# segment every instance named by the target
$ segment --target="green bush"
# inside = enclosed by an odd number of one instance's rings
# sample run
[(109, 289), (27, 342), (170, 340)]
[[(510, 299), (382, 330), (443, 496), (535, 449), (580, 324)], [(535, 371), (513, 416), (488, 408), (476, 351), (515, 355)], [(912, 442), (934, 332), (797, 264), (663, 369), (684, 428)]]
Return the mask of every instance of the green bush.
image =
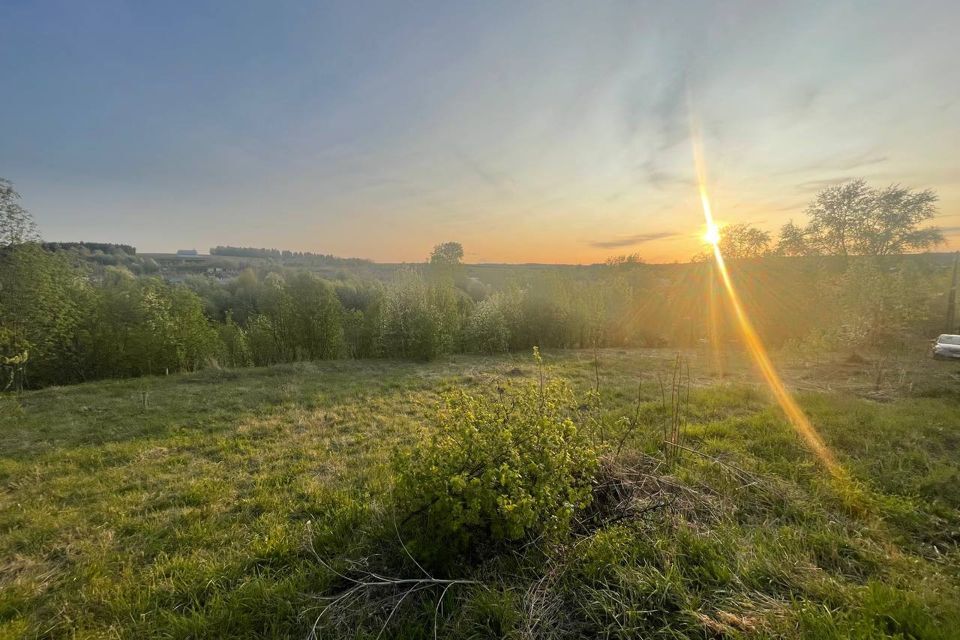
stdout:
[(401, 520), (410, 527), (421, 555), (428, 559), (449, 554), (469, 553), (483, 544), (513, 541), (523, 538), (558, 534), (568, 529), (574, 512), (590, 504), (591, 482), (598, 467), (598, 453), (586, 436), (567, 415), (573, 403), (568, 387), (556, 381), (540, 387), (535, 383), (523, 383), (499, 400), (459, 390), (445, 395), (434, 417), (432, 437), (400, 459), (397, 489)]
[(228, 311), (224, 323), (217, 325), (221, 347), (220, 357), (222, 365), (232, 368), (244, 367), (252, 365), (252, 358), (246, 331), (232, 320), (232, 312)]
[(247, 342), (252, 361), (255, 366), (265, 366), (283, 362), (284, 358), (273, 322), (267, 315), (261, 313), (252, 317), (247, 324)]
[(510, 336), (506, 318), (501, 308), (503, 296), (496, 294), (476, 305), (464, 330), (464, 346), (470, 351), (487, 354), (502, 353), (508, 350)]
[(417, 271), (401, 271), (387, 287), (382, 304), (380, 317), (381, 325), (380, 342), (384, 356), (424, 360), (430, 360), (451, 351), (459, 331), (457, 296), (451, 283), (444, 281), (428, 282)]

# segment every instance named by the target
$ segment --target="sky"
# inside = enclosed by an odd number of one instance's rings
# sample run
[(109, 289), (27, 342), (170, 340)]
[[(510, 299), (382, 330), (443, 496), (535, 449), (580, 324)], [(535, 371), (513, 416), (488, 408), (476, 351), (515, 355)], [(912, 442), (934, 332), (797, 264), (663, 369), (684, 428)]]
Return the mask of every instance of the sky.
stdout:
[(894, 184), (937, 191), (947, 250), (960, 248), (960, 2), (944, 1), (652, 2), (398, 2), (147, 2), (0, 0), (0, 176), (12, 180), (46, 239), (130, 243), (145, 253), (228, 245), (302, 250), (390, 262), (423, 260), (437, 242), (461, 241), (467, 262), (595, 263), (613, 255), (638, 253), (649, 262), (685, 261), (702, 250), (703, 219), (697, 195), (690, 137), (691, 119), (700, 128), (716, 219), (722, 223), (747, 222), (773, 232), (790, 219), (802, 223), (806, 204), (825, 186), (860, 176), (876, 187)]

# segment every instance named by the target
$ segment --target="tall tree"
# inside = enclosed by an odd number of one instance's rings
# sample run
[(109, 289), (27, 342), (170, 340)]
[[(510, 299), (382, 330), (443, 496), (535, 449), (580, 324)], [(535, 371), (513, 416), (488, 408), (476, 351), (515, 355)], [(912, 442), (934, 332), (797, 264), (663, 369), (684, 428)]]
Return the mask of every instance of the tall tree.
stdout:
[(853, 252), (858, 231), (871, 206), (871, 192), (864, 180), (859, 179), (850, 182), (829, 187), (819, 192), (807, 209), (810, 222), (807, 228), (808, 244), (820, 253), (846, 256)]
[(921, 225), (935, 216), (937, 211), (936, 204), (938, 198), (932, 190), (914, 191), (899, 185), (892, 185), (885, 188), (871, 191), (871, 206), (860, 230), (855, 247), (858, 253), (868, 255), (890, 255), (928, 249), (945, 241), (943, 235), (937, 227), (921, 227)]
[(807, 210), (811, 222), (800, 234), (794, 227), (785, 228), (786, 234), (781, 233), (781, 246), (792, 246), (802, 236), (804, 252), (831, 255), (890, 255), (928, 249), (943, 242), (943, 234), (935, 227), (922, 227), (923, 224), (935, 216), (937, 197), (932, 190), (916, 191), (896, 185), (881, 189), (870, 188), (862, 178), (826, 188), (818, 194)]
[(39, 236), (31, 216), (19, 203), (20, 195), (15, 190), (11, 182), (0, 177), (0, 247), (4, 247), (26, 243), (39, 241)]

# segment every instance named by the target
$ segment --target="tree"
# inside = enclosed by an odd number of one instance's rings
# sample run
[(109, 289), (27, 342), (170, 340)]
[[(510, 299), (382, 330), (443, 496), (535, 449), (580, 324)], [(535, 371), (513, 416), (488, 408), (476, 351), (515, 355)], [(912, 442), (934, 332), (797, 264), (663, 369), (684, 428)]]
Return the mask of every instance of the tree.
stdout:
[(932, 190), (914, 191), (899, 185), (893, 185), (872, 192), (872, 205), (857, 240), (856, 249), (858, 253), (869, 255), (892, 255), (928, 249), (945, 241), (942, 232), (936, 227), (920, 227), (920, 225), (936, 215), (937, 196)]
[(807, 232), (791, 220), (781, 228), (777, 245), (774, 251), (775, 254), (785, 256), (797, 256), (808, 255), (812, 252), (812, 248), (808, 245), (807, 238)]
[(727, 259), (752, 258), (760, 257), (768, 253), (771, 237), (769, 232), (763, 231), (746, 223), (739, 223), (725, 226), (720, 231), (720, 239), (718, 244), (721, 254)]
[[(935, 215), (937, 196), (932, 190), (914, 191), (896, 184), (883, 189), (870, 188), (863, 179), (859, 179), (823, 189), (807, 209), (810, 221), (802, 233), (804, 252), (831, 255), (863, 255), (884, 256), (928, 249), (944, 241), (942, 233), (935, 227), (920, 227)], [(781, 243), (785, 247), (795, 245), (800, 235), (797, 228), (789, 227), (786, 239), (781, 233)]]
[(461, 265), (464, 253), (462, 245), (458, 242), (445, 242), (434, 247), (431, 253), (429, 261), (432, 265), (452, 266)]
[(282, 336), (284, 344), (295, 360), (331, 359), (339, 356), (343, 345), (343, 312), (342, 305), (329, 284), (311, 273), (298, 273), (288, 278), (284, 285), (280, 308), (283, 322), (281, 324), (287, 335)]
[(452, 284), (446, 281), (428, 282), (417, 271), (405, 270), (398, 273), (394, 280), (387, 286), (383, 300), (381, 314), (381, 333), (380, 342), (385, 356), (429, 360), (452, 350), (460, 330), (457, 295)]
[(5, 247), (39, 241), (39, 237), (31, 215), (19, 203), (20, 195), (15, 191), (11, 182), (0, 177), (0, 247)]
[[(719, 231), (719, 240), (717, 245), (723, 258), (730, 259), (757, 258), (768, 254), (771, 240), (770, 233), (759, 229), (747, 223), (739, 223), (723, 226)], [(710, 260), (714, 254), (711, 249), (694, 255), (690, 262), (704, 262)]]
[(83, 318), (89, 290), (85, 272), (70, 260), (67, 254), (46, 252), (36, 244), (24, 244), (8, 247), (0, 253), (0, 330), (6, 337), (0, 345), (0, 359), (25, 355), (29, 360), (27, 386), (70, 383), (78, 380), (79, 360), (76, 341), (77, 329)]
[(468, 351), (488, 354), (504, 352), (508, 350), (510, 336), (507, 320), (502, 309), (504, 297), (498, 293), (487, 298), (476, 305), (464, 328), (463, 347)]
[(638, 252), (631, 254), (612, 256), (606, 259), (605, 262), (606, 266), (616, 267), (632, 265), (643, 265), (645, 262)]
[(818, 193), (813, 203), (808, 206), (807, 211), (810, 221), (807, 230), (808, 242), (818, 253), (847, 256), (852, 252), (857, 231), (870, 205), (870, 191), (864, 180), (860, 179), (827, 188)]

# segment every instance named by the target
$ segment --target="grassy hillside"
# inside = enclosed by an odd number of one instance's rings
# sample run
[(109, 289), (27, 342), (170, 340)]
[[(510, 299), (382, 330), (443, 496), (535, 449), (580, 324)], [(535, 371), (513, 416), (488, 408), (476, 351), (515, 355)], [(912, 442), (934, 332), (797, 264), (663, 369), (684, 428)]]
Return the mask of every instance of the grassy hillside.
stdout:
[[(706, 354), (689, 353), (692, 382), (683, 450), (673, 464), (663, 463), (660, 442), (671, 412), (663, 406), (659, 379), (670, 377), (673, 352), (606, 350), (598, 354), (602, 410), (609, 419), (638, 417), (636, 429), (611, 427), (607, 440), (624, 444), (614, 468), (643, 482), (623, 483), (645, 507), (636, 516), (583, 528), (563, 547), (532, 544), (494, 552), (450, 576), (478, 581), (450, 589), (439, 607), (441, 589), (425, 588), (397, 606), (397, 593), (374, 590), (363, 602), (362, 616), (330, 609), (318, 622), (322, 637), (445, 637), (957, 637), (960, 622), (960, 379), (955, 365), (920, 359), (897, 363), (847, 362), (837, 358), (786, 366), (788, 381), (848, 475), (833, 479), (802, 443), (748, 369), (734, 359), (726, 376), (714, 376)], [(399, 547), (390, 524), (394, 451), (429, 437), (428, 418), (442, 390), (463, 387), (487, 393), (537, 375), (529, 357), (459, 357), (429, 364), (343, 361), (93, 383), (24, 393), (18, 405), (8, 395), (0, 415), (0, 638), (306, 638), (329, 597), (344, 592), (363, 558), (371, 571), (383, 565), (377, 557)], [(598, 383), (593, 352), (546, 353), (548, 377), (567, 379), (582, 393)], [(417, 567), (400, 553), (390, 575), (419, 576)]]

